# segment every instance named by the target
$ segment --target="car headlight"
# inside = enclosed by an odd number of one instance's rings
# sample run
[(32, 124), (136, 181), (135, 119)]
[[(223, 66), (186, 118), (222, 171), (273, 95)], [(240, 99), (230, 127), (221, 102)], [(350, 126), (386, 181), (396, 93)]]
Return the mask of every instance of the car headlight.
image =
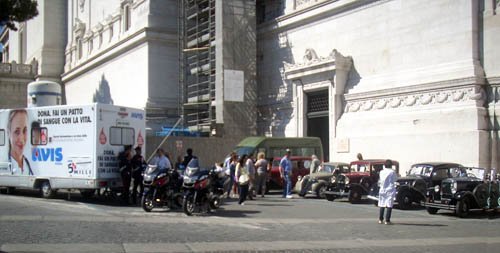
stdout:
[(349, 177), (345, 177), (345, 183), (346, 185), (350, 183), (350, 181)]
[(437, 184), (434, 188), (435, 193), (436, 192), (439, 192), (440, 188), (439, 184), (438, 186)]
[(457, 182), (454, 182), (451, 187), (451, 191), (454, 195), (457, 191), (458, 186)]
[(336, 176), (334, 176), (331, 178), (331, 182), (332, 184), (336, 183), (337, 179)]

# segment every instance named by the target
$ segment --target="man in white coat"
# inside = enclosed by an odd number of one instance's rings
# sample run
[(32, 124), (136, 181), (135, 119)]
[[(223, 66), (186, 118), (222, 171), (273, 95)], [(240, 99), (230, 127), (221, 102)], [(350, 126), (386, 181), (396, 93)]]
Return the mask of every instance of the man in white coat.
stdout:
[(396, 172), (392, 168), (392, 161), (387, 159), (384, 165), (384, 169), (380, 171), (379, 176), (379, 184), (380, 188), (379, 193), (379, 200), (378, 205), (380, 208), (379, 219), (378, 223), (381, 224), (384, 222), (384, 212), (386, 208), (387, 210), (385, 221), (385, 225), (391, 225), (391, 220), (390, 222), (391, 217), (392, 209), (396, 192), (396, 187), (395, 183), (397, 179)]

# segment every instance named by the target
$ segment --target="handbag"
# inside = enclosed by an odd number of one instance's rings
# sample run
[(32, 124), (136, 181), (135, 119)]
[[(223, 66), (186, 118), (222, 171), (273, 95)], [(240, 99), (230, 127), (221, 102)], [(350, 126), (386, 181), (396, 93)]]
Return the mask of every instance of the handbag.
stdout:
[(242, 185), (246, 185), (249, 181), (249, 177), (248, 174), (243, 174), (241, 175), (240, 175), (238, 179), (238, 183)]

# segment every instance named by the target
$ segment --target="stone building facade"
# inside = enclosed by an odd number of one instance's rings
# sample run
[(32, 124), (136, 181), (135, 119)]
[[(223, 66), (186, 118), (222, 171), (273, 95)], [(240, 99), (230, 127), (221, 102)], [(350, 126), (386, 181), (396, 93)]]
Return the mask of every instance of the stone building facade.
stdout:
[[(500, 22), (498, 1), (453, 1), (449, 0), (429, 1), (378, 1), (288, 0), (263, 13), (258, 26), (258, 55), (259, 113), (263, 115), (258, 121), (259, 133), (282, 136), (296, 136), (319, 135), (328, 145), (329, 159), (335, 161), (354, 161), (358, 152), (366, 158), (389, 158), (399, 160), (404, 171), (413, 163), (424, 161), (455, 161), (465, 165), (493, 167), (498, 166), (498, 153), (494, 150), (498, 143), (498, 125), (495, 112), (498, 99), (495, 92), (500, 74), (500, 51), (498, 47)], [(328, 107), (321, 112), (307, 110), (315, 107), (308, 100), (322, 93), (328, 98)], [(330, 125), (327, 130), (315, 129), (317, 123)], [(265, 1), (264, 5), (268, 7), (275, 1)], [(326, 120), (318, 121), (322, 116)]]

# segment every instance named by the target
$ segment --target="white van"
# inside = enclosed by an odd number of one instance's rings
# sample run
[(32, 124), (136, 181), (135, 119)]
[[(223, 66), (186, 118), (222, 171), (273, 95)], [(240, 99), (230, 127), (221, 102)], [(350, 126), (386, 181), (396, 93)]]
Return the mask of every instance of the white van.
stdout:
[(118, 165), (117, 155), (124, 150), (124, 145), (140, 146), (145, 147), (145, 114), (143, 110), (104, 104), (92, 104), (88, 105), (63, 105), (0, 110), (0, 187), (9, 189), (18, 188), (40, 189), (42, 196), (51, 198), (58, 189), (78, 189), (83, 193), (93, 193), (95, 189), (108, 188), (118, 188), (122, 186)]

